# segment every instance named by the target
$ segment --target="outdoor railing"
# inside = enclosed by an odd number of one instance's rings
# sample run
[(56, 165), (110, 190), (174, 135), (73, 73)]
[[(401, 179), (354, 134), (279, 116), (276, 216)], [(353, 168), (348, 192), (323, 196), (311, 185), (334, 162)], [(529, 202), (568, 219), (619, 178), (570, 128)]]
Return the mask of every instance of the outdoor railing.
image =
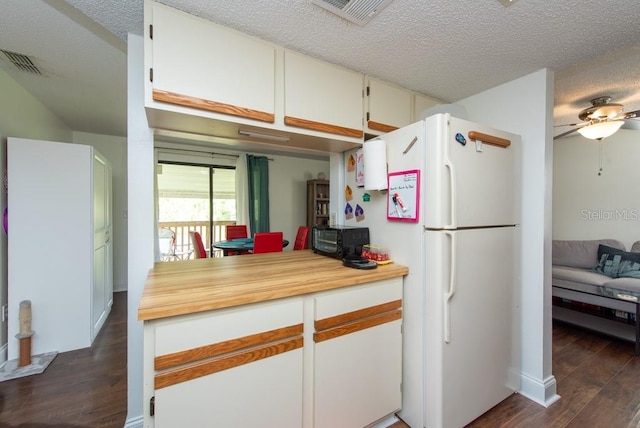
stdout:
[[(189, 258), (193, 258), (193, 247), (189, 235), (190, 230), (199, 232), (202, 237), (205, 249), (210, 250), (211, 244), (209, 233), (209, 221), (179, 221), (177, 222), (159, 222), (157, 227), (169, 229), (175, 233), (175, 242), (176, 246), (175, 250), (177, 254), (189, 254)], [(217, 242), (226, 239), (226, 225), (235, 225), (236, 221), (213, 221), (213, 242)]]

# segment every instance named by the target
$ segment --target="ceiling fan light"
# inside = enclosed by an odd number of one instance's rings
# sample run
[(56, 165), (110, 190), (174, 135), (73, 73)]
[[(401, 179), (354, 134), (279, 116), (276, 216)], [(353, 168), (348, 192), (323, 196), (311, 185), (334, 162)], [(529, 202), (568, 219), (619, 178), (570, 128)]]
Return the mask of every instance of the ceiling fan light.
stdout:
[(594, 123), (583, 127), (577, 130), (579, 133), (586, 138), (596, 140), (608, 137), (614, 134), (623, 125), (624, 121), (620, 120), (616, 120), (614, 121), (606, 121)]

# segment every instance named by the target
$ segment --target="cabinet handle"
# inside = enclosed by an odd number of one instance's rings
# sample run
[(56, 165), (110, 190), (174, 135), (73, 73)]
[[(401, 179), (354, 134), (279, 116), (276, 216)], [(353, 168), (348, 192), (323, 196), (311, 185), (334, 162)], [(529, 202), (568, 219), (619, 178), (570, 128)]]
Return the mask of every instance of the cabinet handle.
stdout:
[(314, 342), (317, 343), (366, 329), (397, 320), (402, 318), (402, 299), (390, 302), (327, 318), (315, 321), (315, 325)]
[(361, 130), (333, 125), (289, 116), (285, 116), (284, 121), (285, 125), (308, 129), (356, 138), (363, 138), (364, 134)]
[(394, 126), (388, 125), (381, 123), (372, 121), (368, 121), (367, 125), (369, 129), (385, 132), (386, 133), (394, 131), (400, 128)]
[(298, 324), (251, 335), (232, 339), (225, 341), (186, 350), (164, 355), (157, 356), (154, 361), (154, 369), (158, 371), (196, 362), (202, 360), (217, 357), (228, 353), (241, 351), (251, 347), (273, 342), (300, 335), (303, 333), (303, 324)]
[(154, 101), (164, 102), (207, 111), (241, 117), (271, 123), (275, 122), (275, 114), (223, 103), (174, 93), (166, 91), (158, 90), (154, 89), (152, 95)]
[(396, 311), (369, 318), (363, 320), (314, 333), (314, 342), (317, 343), (342, 336), (390, 322), (402, 319), (402, 310), (396, 310)]
[(198, 378), (270, 357), (297, 349), (303, 346), (303, 337), (296, 337), (269, 345), (254, 348), (241, 352), (227, 356), (172, 370), (155, 375), (154, 382), (154, 389), (159, 389)]

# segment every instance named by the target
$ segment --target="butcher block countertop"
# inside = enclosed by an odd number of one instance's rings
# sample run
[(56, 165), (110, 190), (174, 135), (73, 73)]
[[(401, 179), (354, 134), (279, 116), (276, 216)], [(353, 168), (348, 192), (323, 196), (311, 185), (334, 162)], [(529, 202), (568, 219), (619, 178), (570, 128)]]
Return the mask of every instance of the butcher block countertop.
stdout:
[(409, 271), (407, 267), (392, 263), (369, 270), (363, 270), (344, 267), (342, 261), (314, 253), (310, 250), (271, 253), (157, 263), (149, 272), (138, 310), (138, 319), (145, 321), (284, 298), (360, 284), (407, 275)]

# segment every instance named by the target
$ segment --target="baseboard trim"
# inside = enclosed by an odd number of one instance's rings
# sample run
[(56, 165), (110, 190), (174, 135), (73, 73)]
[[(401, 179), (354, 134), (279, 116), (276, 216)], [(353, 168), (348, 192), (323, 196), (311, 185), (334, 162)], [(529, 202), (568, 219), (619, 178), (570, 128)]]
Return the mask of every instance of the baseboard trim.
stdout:
[(8, 360), (8, 344), (6, 343), (0, 347), (0, 367), (5, 364)]
[(519, 392), (520, 394), (545, 407), (548, 407), (555, 402), (561, 398), (557, 393), (557, 385), (555, 377), (552, 375), (542, 381), (530, 377), (524, 374), (521, 374), (521, 388)]
[(132, 418), (127, 418), (127, 419), (123, 428), (143, 428), (144, 420), (143, 416), (139, 414), (139, 416)]
[(389, 427), (400, 420), (395, 414), (391, 414), (367, 426), (366, 428), (385, 428)]

